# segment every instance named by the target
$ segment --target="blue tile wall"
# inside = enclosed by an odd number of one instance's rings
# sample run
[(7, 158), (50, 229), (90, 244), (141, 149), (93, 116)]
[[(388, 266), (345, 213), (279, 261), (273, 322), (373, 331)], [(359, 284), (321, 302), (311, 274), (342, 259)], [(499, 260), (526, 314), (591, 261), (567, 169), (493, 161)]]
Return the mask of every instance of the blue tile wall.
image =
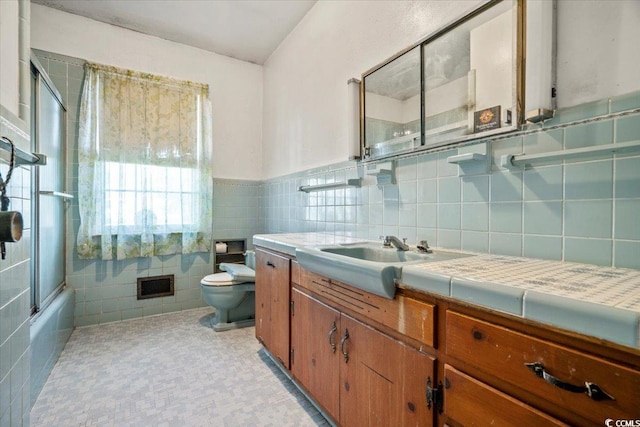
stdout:
[(561, 150), (564, 144), (563, 139), (564, 133), (562, 129), (558, 129), (545, 132), (537, 132), (524, 136), (523, 141), (523, 149), (526, 154), (533, 154)]
[(565, 201), (564, 221), (565, 225), (564, 232), (565, 236), (577, 237), (612, 238), (612, 215), (613, 209), (611, 200), (589, 200), (573, 201)]
[(579, 199), (611, 199), (613, 191), (613, 163), (609, 160), (566, 165), (565, 170), (565, 198), (574, 200)]
[(490, 228), (492, 232), (512, 233), (516, 233), (520, 234), (522, 231), (522, 202), (497, 202), (490, 205)]
[(563, 200), (563, 166), (554, 166), (540, 167), (528, 170), (524, 172), (524, 192), (523, 196), (525, 201), (547, 200)]
[(613, 142), (613, 121), (606, 121), (602, 122), (596, 122), (576, 125), (565, 129), (565, 148), (570, 149), (598, 145), (609, 144)]
[(563, 239), (559, 236), (549, 236), (523, 235), (523, 256), (532, 258), (536, 258), (562, 261), (562, 249)]
[(494, 254), (516, 256), (522, 256), (522, 235), (518, 234), (494, 233), (490, 233), (490, 239), (491, 245), (490, 252)]
[(615, 238), (617, 239), (640, 240), (640, 199), (619, 199), (615, 201)]
[[(30, 283), (30, 246), (31, 234), (30, 225), (31, 171), (29, 167), (18, 167), (13, 174), (7, 186), (7, 195), (10, 199), (9, 209), (23, 213), (24, 228), (20, 242), (6, 243), (6, 259), (0, 261), (0, 426), (29, 426), (30, 396)], [(0, 107), (0, 134), (9, 138), (20, 148), (31, 152), (29, 135), (14, 115)], [(0, 172), (3, 178), (7, 178), (8, 165), (4, 160), (0, 160)]]
[[(459, 153), (456, 149), (414, 155), (396, 160), (396, 185), (381, 187), (357, 163), (347, 162), (265, 181), (261, 195), (261, 209), (264, 215), (264, 233), (321, 231), (376, 240), (381, 234), (396, 234), (414, 241), (428, 239), (433, 246), (501, 254), (633, 268), (640, 268), (640, 259), (637, 255), (640, 243), (640, 150), (619, 154), (592, 155), (527, 166), (524, 170), (509, 171), (500, 167), (500, 156), (505, 154), (538, 153), (598, 145), (640, 140), (640, 114), (636, 109), (640, 108), (640, 92), (616, 98), (573, 107), (558, 112), (555, 118), (542, 124), (529, 125), (522, 132), (490, 141), (491, 168), (490, 173), (459, 177), (457, 166), (446, 161), (447, 157)], [(363, 187), (350, 190), (356, 197), (348, 202), (334, 196), (335, 190), (308, 194), (297, 192), (297, 186), (335, 181), (337, 175), (363, 178)], [(326, 214), (297, 215), (298, 211), (312, 204)], [(353, 215), (341, 215), (344, 209), (352, 209)]]
[(640, 198), (640, 157), (634, 157), (632, 158), (616, 159), (615, 164), (616, 173), (615, 188), (615, 193), (617, 198), (630, 198), (635, 199)]
[(462, 177), (462, 202), (485, 202), (489, 200), (489, 175), (484, 175), (480, 176)]
[(632, 141), (636, 141), (640, 139), (640, 123), (632, 115), (627, 117), (622, 117), (616, 121), (616, 142), (620, 143)]
[(540, 202), (527, 202), (523, 203), (524, 231), (525, 234), (539, 235), (562, 235), (562, 218), (563, 202), (543, 201)]
[(565, 261), (584, 262), (597, 265), (608, 266), (611, 264), (612, 254), (612, 240), (608, 239), (590, 239), (565, 237)]

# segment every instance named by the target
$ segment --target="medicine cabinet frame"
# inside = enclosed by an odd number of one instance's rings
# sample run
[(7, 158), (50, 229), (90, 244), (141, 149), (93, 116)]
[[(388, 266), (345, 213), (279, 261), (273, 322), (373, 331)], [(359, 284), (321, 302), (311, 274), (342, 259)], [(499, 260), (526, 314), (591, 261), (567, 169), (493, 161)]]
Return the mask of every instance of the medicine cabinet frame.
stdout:
[[(474, 140), (518, 130), (524, 122), (525, 73), (525, 0), (490, 0), (363, 73), (360, 91), (360, 143), (363, 160), (375, 160), (408, 153), (470, 144)], [(491, 38), (497, 28), (498, 34), (509, 34), (510, 54), (509, 69), (497, 68), (493, 69), (509, 79), (509, 103), (492, 101), (491, 81), (484, 90), (486, 96), (484, 101), (477, 99), (476, 71), (472, 66), (470, 57), (475, 54), (475, 64), (487, 63), (492, 66), (491, 49), (495, 47)], [(377, 75), (398, 75), (406, 81), (408, 74), (416, 79), (417, 71), (405, 65), (415, 60), (419, 56), (419, 81), (410, 82), (411, 88), (419, 87), (419, 120), (415, 119), (417, 108), (417, 96), (405, 87), (398, 89), (398, 98), (390, 101), (396, 106), (402, 104), (402, 113), (395, 111), (393, 115), (407, 121), (400, 123), (367, 115), (368, 109), (378, 114), (396, 107), (380, 107), (383, 97), (395, 98), (387, 93), (394, 91), (393, 84), (377, 89)], [(433, 69), (432, 64), (442, 57), (449, 59), (452, 52), (445, 50), (452, 45), (467, 48), (469, 57), (462, 60), (470, 62), (467, 67), (458, 65), (453, 73), (456, 80), (441, 79), (442, 85), (437, 87), (438, 81), (427, 81), (426, 70)], [(456, 90), (459, 99), (466, 83), (466, 101), (443, 114), (436, 113), (429, 115), (436, 103), (431, 103), (429, 97), (433, 94), (433, 99), (448, 100), (456, 97), (447, 92), (453, 86), (450, 82), (460, 87)], [(471, 41), (471, 31), (484, 26), (494, 28), (479, 36), (477, 41)], [(502, 24), (498, 20), (511, 24), (507, 31), (497, 25)], [(470, 53), (472, 43), (482, 47)], [(430, 55), (431, 48), (439, 50), (437, 55)], [(454, 116), (458, 118), (457, 122), (445, 123)], [(438, 90), (446, 96), (434, 97)], [(500, 77), (492, 76), (500, 84)], [(465, 41), (465, 30), (469, 35)], [(487, 74), (484, 70), (485, 83)], [(479, 23), (477, 27), (469, 26)]]

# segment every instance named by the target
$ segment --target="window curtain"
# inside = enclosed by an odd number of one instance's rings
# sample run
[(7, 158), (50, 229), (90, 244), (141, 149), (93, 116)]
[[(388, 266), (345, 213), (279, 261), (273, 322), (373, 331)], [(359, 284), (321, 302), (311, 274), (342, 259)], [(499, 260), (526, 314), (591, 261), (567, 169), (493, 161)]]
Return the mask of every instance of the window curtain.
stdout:
[(181, 253), (207, 252), (211, 250), (212, 238), (211, 107), (208, 97), (208, 86), (200, 84), (90, 63), (86, 65), (86, 76), (81, 100), (78, 143), (78, 189), (80, 225), (77, 237), (78, 256), (82, 259), (122, 259)]

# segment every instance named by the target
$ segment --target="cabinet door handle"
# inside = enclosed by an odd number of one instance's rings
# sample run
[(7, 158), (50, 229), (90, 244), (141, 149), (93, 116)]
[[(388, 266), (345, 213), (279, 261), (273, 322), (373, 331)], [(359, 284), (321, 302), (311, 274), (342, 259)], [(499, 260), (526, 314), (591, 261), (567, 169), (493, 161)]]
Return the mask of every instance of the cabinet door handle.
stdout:
[(334, 336), (337, 329), (335, 322), (333, 322), (332, 327), (329, 332), (328, 336), (328, 340), (332, 351), (334, 354), (336, 350), (336, 345), (333, 339)]
[(344, 347), (346, 342), (349, 338), (349, 336), (348, 329), (345, 329), (345, 331), (341, 340), (340, 345), (340, 349), (343, 355), (343, 356), (345, 363), (348, 363), (349, 359), (349, 355), (347, 351), (346, 352)]
[(558, 378), (553, 376), (547, 372), (543, 364), (539, 362), (534, 362), (532, 363), (525, 363), (525, 366), (531, 370), (535, 375), (543, 379), (554, 386), (573, 393), (584, 393), (592, 399), (596, 401), (607, 400), (615, 400), (615, 398), (602, 390), (597, 384), (585, 381), (584, 386), (571, 384), (563, 381)]
[(271, 261), (267, 261), (266, 265), (269, 267), (274, 268), (275, 268), (275, 266)]

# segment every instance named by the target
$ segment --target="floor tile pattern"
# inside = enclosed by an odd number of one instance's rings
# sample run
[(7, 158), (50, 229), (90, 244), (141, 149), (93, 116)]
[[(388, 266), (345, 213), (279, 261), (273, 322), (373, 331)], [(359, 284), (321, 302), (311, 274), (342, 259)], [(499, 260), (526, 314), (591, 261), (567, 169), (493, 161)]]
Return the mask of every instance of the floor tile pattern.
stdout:
[(324, 426), (329, 425), (321, 415), (274, 364), (254, 338), (254, 327), (215, 333), (210, 325), (213, 309), (205, 308), (123, 322), (80, 328), (74, 331), (31, 412), (31, 427), (100, 426), (151, 426), (155, 427), (192, 426)]

